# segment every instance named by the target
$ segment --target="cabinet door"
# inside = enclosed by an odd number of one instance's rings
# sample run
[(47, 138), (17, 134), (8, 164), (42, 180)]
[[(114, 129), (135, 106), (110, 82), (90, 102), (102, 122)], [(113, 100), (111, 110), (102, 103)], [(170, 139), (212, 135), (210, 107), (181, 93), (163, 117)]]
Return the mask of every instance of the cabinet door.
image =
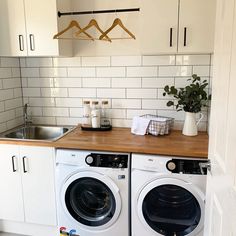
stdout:
[(1, 0), (0, 3), (0, 56), (27, 56), (26, 34), (25, 25), (24, 8), (24, 4), (23, 0)]
[(31, 223), (55, 226), (57, 224), (56, 215), (55, 191), (54, 178), (54, 149), (45, 147), (37, 147), (21, 146), (20, 151), (21, 161), (24, 162), (24, 167), (22, 175), (23, 193), (24, 198), (25, 216), (25, 220), (27, 223)]
[(179, 44), (178, 51), (181, 53), (206, 53), (213, 52), (214, 44), (214, 38), (215, 18), (216, 4), (216, 0), (180, 0), (180, 4), (179, 27)]
[(0, 145), (0, 192), (1, 190), (0, 199), (0, 219), (10, 220), (15, 221), (19, 221), (24, 222), (24, 215), (23, 200), (22, 189), (21, 174), (20, 165), (18, 157), (19, 153), (19, 147), (12, 145)]
[(141, 20), (142, 18), (141, 25), (140, 33), (141, 43), (141, 49), (143, 54), (171, 53), (177, 53), (177, 45), (178, 23), (178, 0), (146, 0), (141, 2)]
[(58, 40), (53, 40), (53, 35), (57, 33), (58, 29), (57, 24), (57, 0), (40, 0), (42, 1), (34, 0), (24, 0), (25, 2), (26, 30), (27, 28), (28, 56), (37, 56), (58, 55)]

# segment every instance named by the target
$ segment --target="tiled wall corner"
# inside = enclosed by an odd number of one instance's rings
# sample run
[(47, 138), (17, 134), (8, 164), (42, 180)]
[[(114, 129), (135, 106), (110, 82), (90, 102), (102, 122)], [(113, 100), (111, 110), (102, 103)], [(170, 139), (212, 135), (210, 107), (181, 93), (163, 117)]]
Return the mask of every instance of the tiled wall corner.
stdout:
[(7, 130), (15, 127), (22, 124), (23, 122), (22, 96), (21, 79), (19, 58), (10, 58), (2, 57), (0, 60), (0, 132), (3, 132)]
[[(112, 121), (113, 126), (120, 127), (130, 127), (134, 116), (141, 115), (149, 113), (159, 115), (170, 116), (175, 118), (175, 128), (182, 129), (184, 118), (184, 112), (177, 112), (172, 108), (166, 106), (168, 98), (162, 96), (164, 85), (174, 85), (178, 87), (185, 86), (193, 73), (197, 73), (205, 79), (210, 80), (211, 55), (205, 54), (203, 55), (167, 55), (145, 56), (118, 56), (96, 57), (51, 58), (20, 58), (22, 78), (23, 94), (24, 102), (29, 102), (31, 109), (31, 113), (35, 123), (39, 123), (61, 125), (75, 125), (82, 121), (83, 108), (82, 108), (83, 100), (97, 100), (108, 99), (110, 104)], [(204, 110), (205, 117), (200, 126), (200, 130), (207, 130), (208, 112)]]

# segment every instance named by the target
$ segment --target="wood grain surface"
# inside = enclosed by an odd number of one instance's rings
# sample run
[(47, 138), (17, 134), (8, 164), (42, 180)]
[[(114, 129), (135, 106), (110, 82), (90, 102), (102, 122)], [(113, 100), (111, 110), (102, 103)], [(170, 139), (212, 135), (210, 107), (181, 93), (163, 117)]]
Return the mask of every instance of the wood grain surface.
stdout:
[(200, 131), (198, 136), (192, 137), (183, 136), (180, 131), (173, 131), (168, 135), (155, 137), (150, 135), (138, 136), (131, 134), (130, 129), (124, 128), (115, 128), (111, 131), (96, 132), (94, 131), (83, 131), (78, 127), (68, 134), (55, 142), (25, 141), (20, 141), (0, 140), (0, 144), (15, 144), (20, 145), (43, 146), (49, 146), (57, 148), (74, 149), (89, 150), (100, 151), (127, 152), (148, 154), (167, 155), (173, 156), (207, 158), (208, 156), (208, 134)]

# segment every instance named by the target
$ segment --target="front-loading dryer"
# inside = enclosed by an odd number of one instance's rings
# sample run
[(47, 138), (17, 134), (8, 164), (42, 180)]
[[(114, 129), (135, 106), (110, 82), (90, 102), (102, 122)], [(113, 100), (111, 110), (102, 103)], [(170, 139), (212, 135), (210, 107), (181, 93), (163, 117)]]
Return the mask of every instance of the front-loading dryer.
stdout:
[(129, 210), (128, 206), (129, 202), (129, 154), (115, 153), (103, 153), (73, 150), (62, 150), (58, 149), (56, 159), (56, 181), (57, 207), (60, 235), (99, 236), (128, 236), (129, 232)]
[(143, 155), (134, 154), (132, 157), (131, 180), (131, 212), (132, 236), (203, 236), (206, 186), (206, 170), (201, 168), (206, 161), (202, 160), (167, 157), (165, 156)]

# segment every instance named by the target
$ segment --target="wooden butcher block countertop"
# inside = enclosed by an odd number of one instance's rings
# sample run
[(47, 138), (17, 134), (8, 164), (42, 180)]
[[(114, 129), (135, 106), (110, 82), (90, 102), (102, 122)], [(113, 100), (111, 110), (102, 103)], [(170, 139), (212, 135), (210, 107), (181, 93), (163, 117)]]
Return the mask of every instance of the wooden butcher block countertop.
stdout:
[(100, 151), (141, 153), (145, 154), (168, 155), (174, 156), (208, 158), (208, 134), (200, 131), (198, 136), (192, 137), (183, 136), (180, 131), (173, 131), (168, 135), (155, 137), (150, 135), (138, 136), (131, 134), (130, 129), (124, 128), (115, 128), (111, 131), (105, 131), (101, 132), (95, 131), (83, 131), (78, 127), (60, 139), (54, 142), (20, 141), (0, 140), (0, 144), (3, 143), (24, 145), (45, 146), (49, 146), (59, 148), (72, 149), (91, 150)]

